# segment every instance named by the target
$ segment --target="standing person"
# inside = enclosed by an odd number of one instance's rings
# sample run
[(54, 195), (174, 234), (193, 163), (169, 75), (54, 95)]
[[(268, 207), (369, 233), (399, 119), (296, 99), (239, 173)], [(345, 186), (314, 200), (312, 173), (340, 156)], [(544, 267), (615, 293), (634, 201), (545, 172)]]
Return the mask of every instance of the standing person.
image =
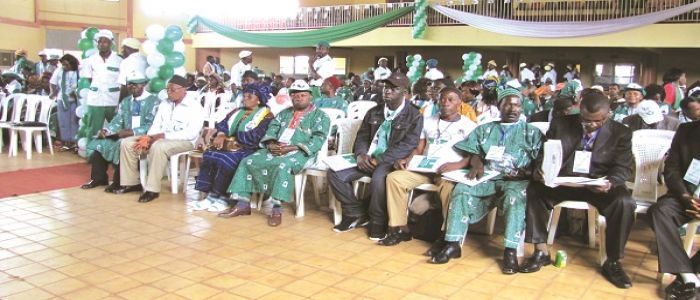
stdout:
[(639, 85), (635, 83), (631, 83), (627, 85), (624, 91), (624, 96), (625, 102), (617, 107), (613, 113), (613, 119), (616, 121), (621, 122), (625, 117), (633, 115), (637, 113), (637, 108), (642, 100), (644, 99), (644, 89)]
[(202, 68), (202, 72), (205, 77), (208, 77), (216, 73), (216, 71), (215, 60), (213, 56), (210, 55), (206, 57), (206, 61)]
[(443, 73), (438, 69), (437, 68), (438, 64), (438, 60), (434, 59), (430, 59), (426, 62), (426, 66), (427, 70), (424, 76), (426, 78), (432, 81), (434, 81), (442, 79), (445, 77)]
[(564, 79), (567, 81), (571, 81), (575, 79), (579, 78), (578, 72), (573, 67), (571, 64), (567, 64), (566, 67), (567, 71), (564, 75)]
[(631, 149), (632, 131), (622, 124), (609, 120), (610, 107), (608, 98), (599, 93), (589, 93), (583, 96), (580, 107), (580, 114), (553, 119), (546, 135), (548, 140), (562, 140), (562, 166), (557, 176), (578, 176), (592, 178), (605, 178), (608, 182), (601, 186), (577, 187), (560, 186), (553, 188), (544, 185), (541, 174), (541, 161), (537, 164), (536, 180), (531, 181), (527, 189), (527, 209), (525, 242), (534, 244), (535, 250), (533, 254), (520, 268), (520, 272), (526, 273), (538, 272), (542, 266), (552, 264), (547, 245), (547, 225), (551, 209), (557, 204), (563, 201), (584, 201), (594, 206), (606, 220), (606, 244), (607, 260), (603, 263), (601, 271), (605, 278), (619, 288), (630, 288), (632, 284), (620, 261), (624, 255), (624, 249), (632, 227), (636, 205), (625, 185), (632, 172), (632, 164), (634, 160)]
[(677, 112), (680, 108), (680, 102), (684, 97), (683, 87), (686, 85), (686, 72), (678, 68), (670, 68), (663, 76), (663, 87), (665, 91), (666, 96), (664, 100), (666, 103), (672, 106), (674, 112)]
[(214, 60), (215, 73), (220, 77), (223, 78), (224, 75), (225, 69), (221, 63), (220, 62), (220, 57), (215, 57)]
[[(22, 74), (26, 68), (30, 68), (31, 72), (29, 73), (34, 73), (34, 64), (27, 59), (27, 51), (24, 49), (17, 49), (15, 52), (15, 61), (12, 67), (8, 70), (17, 74)], [(22, 75), (26, 78), (27, 76)]]
[[(396, 72), (390, 77), (383, 81), (385, 85), (383, 92), (384, 105), (378, 105), (368, 111), (363, 120), (354, 143), (354, 152), (357, 162), (357, 167), (337, 171), (327, 170), (330, 189), (341, 204), (343, 214), (341, 223), (333, 228), (337, 232), (346, 231), (371, 222), (369, 239), (377, 241), (383, 239), (386, 235), (387, 218), (386, 177), (393, 169), (394, 164), (397, 160), (405, 158), (415, 149), (418, 143), (423, 125), (423, 118), (418, 110), (408, 100), (410, 82), (404, 74)], [(371, 197), (369, 207), (369, 219), (361, 201), (354, 195), (352, 182), (364, 176), (372, 176), (372, 181), (370, 185)]]
[(522, 63), (519, 65), (520, 71), (520, 80), (523, 84), (527, 81), (528, 81), (533, 85), (534, 85), (538, 82), (536, 82), (535, 74), (527, 67), (527, 63)]
[(510, 81), (513, 77), (513, 75), (510, 70), (508, 65), (503, 65), (501, 70), (499, 73), (499, 82), (502, 83), (506, 83)]
[(556, 72), (553, 68), (553, 67), (550, 62), (550, 64), (545, 65), (544, 68), (545, 72), (540, 79), (541, 84), (550, 84), (554, 86), (558, 85), (557, 84)]
[(492, 80), (497, 81), (499, 77), (498, 73), (496, 70), (497, 64), (494, 60), (490, 60), (487, 64), (487, 69), (481, 77), (480, 79), (485, 81), (488, 80)]
[(333, 75), (335, 70), (335, 65), (332, 58), (329, 54), (330, 47), (329, 43), (325, 41), (322, 41), (317, 44), (315, 56), (309, 59), (309, 84), (312, 90), (312, 96), (315, 98), (320, 96), (320, 87), (325, 79)]
[(101, 130), (97, 138), (89, 142), (87, 146), (87, 156), (91, 165), (91, 180), (80, 188), (89, 189), (109, 184), (107, 172), (108, 167), (111, 163), (113, 170), (113, 183), (106, 188), (105, 192), (113, 193), (121, 188), (120, 173), (120, 144), (122, 140), (132, 136), (142, 136), (146, 134), (153, 122), (160, 99), (144, 90), (148, 81), (143, 73), (133, 70), (131, 74), (127, 75), (125, 80), (129, 89), (129, 95), (121, 100), (117, 114), (106, 127)]
[(49, 63), (48, 62), (47, 55), (45, 51), (46, 50), (43, 50), (39, 51), (38, 56), (40, 57), (40, 61), (35, 64), (34, 67), (34, 73), (40, 76), (45, 72), (48, 70)]
[(127, 75), (135, 73), (141, 74), (145, 74), (148, 65), (145, 57), (139, 53), (139, 51), (141, 44), (139, 40), (134, 38), (125, 38), (121, 44), (122, 56), (123, 60), (120, 65), (118, 81), (121, 86), (120, 95), (119, 99), (123, 99), (128, 95), (126, 79)]
[(85, 66), (81, 71), (80, 76), (86, 78), (90, 79), (91, 83), (87, 97), (87, 113), (86, 111), (88, 129), (86, 133), (88, 142), (102, 129), (105, 121), (110, 122), (116, 113), (116, 107), (119, 101), (120, 87), (118, 82), (118, 78), (120, 67), (122, 60), (118, 55), (111, 50), (114, 38), (112, 32), (108, 30), (101, 30), (93, 37), (97, 43), (98, 53), (94, 54), (85, 60)]
[(377, 68), (373, 72), (375, 80), (383, 80), (389, 77), (392, 73), (392, 72), (387, 66), (388, 62), (388, 58), (382, 57), (378, 59), (378, 64)]
[(69, 150), (75, 147), (76, 137), (79, 127), (79, 121), (76, 115), (76, 109), (78, 105), (76, 92), (78, 80), (79, 61), (73, 56), (68, 53), (61, 58), (61, 67), (54, 72), (49, 82), (51, 91), (50, 98), (57, 100), (57, 114), (59, 131), (58, 136), (63, 145), (63, 150)]

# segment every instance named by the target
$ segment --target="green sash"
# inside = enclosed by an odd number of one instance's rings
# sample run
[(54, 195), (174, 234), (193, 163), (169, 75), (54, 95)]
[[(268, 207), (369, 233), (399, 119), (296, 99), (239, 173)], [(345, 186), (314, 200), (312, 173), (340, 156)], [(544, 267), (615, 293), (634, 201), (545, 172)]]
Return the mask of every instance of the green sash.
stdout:
[(69, 110), (69, 105), (68, 96), (66, 93), (66, 73), (68, 73), (64, 70), (61, 74), (59, 74), (61, 77), (60, 86), (62, 99), (62, 103), (65, 110)]
[(391, 131), (391, 125), (393, 120), (393, 116), (397, 112), (395, 111), (385, 118), (385, 119), (378, 130), (377, 135), (377, 145), (372, 155), (374, 157), (378, 157), (382, 155), (386, 151), (388, 147), (388, 142)]

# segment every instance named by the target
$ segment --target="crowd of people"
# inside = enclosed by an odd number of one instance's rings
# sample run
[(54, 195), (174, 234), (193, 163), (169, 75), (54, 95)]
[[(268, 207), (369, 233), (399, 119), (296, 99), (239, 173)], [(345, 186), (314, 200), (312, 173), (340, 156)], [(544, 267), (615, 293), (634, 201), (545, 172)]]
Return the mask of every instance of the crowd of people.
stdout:
[[(377, 102), (363, 117), (353, 147), (356, 166), (327, 172), (329, 190), (342, 206), (342, 221), (332, 229), (341, 233), (366, 226), (369, 238), (382, 246), (391, 246), (413, 239), (408, 217), (410, 191), (427, 182), (437, 186), (435, 208), (441, 213), (440, 235), (426, 252), (429, 263), (442, 264), (459, 257), (470, 225), (480, 221), (495, 207), (506, 218), (502, 269), (503, 274), (534, 273), (553, 262), (546, 243), (550, 210), (563, 200), (588, 202), (606, 219), (606, 260), (602, 265), (602, 274), (619, 289), (633, 286), (621, 263), (634, 218), (636, 204), (624, 183), (633, 177), (632, 131), (643, 129), (677, 130), (665, 162), (664, 179), (670, 191), (651, 207), (649, 214), (659, 247), (659, 271), (678, 275), (666, 291), (674, 299), (694, 299), (699, 284), (700, 256), (687, 257), (677, 228), (700, 216), (700, 142), (694, 139), (700, 132), (700, 82), (687, 85), (684, 71), (674, 68), (665, 73), (663, 85), (651, 84), (644, 87), (636, 84), (583, 87), (576, 68), (567, 65), (567, 73), (559, 77), (550, 62), (541, 69), (521, 62), (517, 77), (504, 65), (499, 73), (496, 61), (489, 61), (481, 79), (456, 83), (439, 70), (437, 59), (428, 60), (426, 76), (411, 84), (401, 68), (391, 69), (386, 58), (379, 58), (376, 69), (341, 79), (333, 75), (334, 69), (329, 43), (319, 42), (309, 64), (309, 77), (302, 79), (262, 76), (253, 70), (253, 53), (244, 49), (229, 73), (214, 57), (209, 57), (200, 74), (173, 75), (161, 97), (148, 92), (143, 57), (138, 57), (139, 40), (127, 39), (122, 44), (122, 58), (112, 51), (113, 36), (106, 30), (95, 35), (99, 52), (81, 62), (68, 54), (32, 65), (23, 61), (3, 74), (3, 93), (41, 93), (57, 99), (59, 138), (68, 145), (73, 142), (77, 127), (75, 90), (78, 77), (92, 79), (86, 102), (90, 111), (88, 157), (92, 167), (91, 180), (81, 187), (87, 189), (108, 185), (104, 191), (119, 194), (141, 191), (138, 201), (144, 203), (158, 198), (169, 156), (198, 148), (203, 154), (194, 188), (206, 195), (191, 208), (213, 212), (226, 219), (251, 215), (251, 201), (256, 194), (263, 195), (268, 225), (277, 227), (282, 221), (282, 204), (294, 201), (295, 176), (314, 163), (332, 129), (326, 108), (346, 112), (351, 101)], [(584, 187), (548, 186), (543, 183), (543, 143), (548, 140), (561, 140), (563, 164), (557, 175), (606, 179), (602, 185)], [(201, 95), (213, 95), (233, 108), (206, 128)], [(368, 204), (355, 193), (352, 183), (363, 177), (370, 177)], [(414, 159), (433, 160), (432, 172), (419, 172), (408, 167)], [(534, 254), (519, 264), (516, 250), (524, 242), (534, 244)], [(469, 184), (447, 180), (441, 175), (462, 170)], [(148, 171), (144, 182), (139, 181), (139, 159), (146, 154)], [(30, 79), (47, 77), (48, 87), (34, 89)], [(531, 122), (547, 122), (550, 128), (544, 133)], [(111, 164), (114, 170), (111, 185), (107, 171)]]

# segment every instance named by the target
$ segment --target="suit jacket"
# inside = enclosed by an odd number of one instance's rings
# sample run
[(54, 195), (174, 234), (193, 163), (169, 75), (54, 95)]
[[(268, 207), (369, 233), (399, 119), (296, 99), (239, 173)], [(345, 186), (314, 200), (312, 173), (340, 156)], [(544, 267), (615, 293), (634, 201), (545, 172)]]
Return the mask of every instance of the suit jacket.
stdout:
[(581, 122), (580, 115), (576, 114), (553, 119), (546, 135), (547, 140), (554, 139), (561, 140), (562, 146), (562, 166), (558, 176), (580, 176), (592, 178), (607, 177), (613, 187), (624, 185), (626, 180), (631, 176), (634, 159), (631, 148), (632, 131), (620, 123), (609, 120), (602, 126), (597, 136), (592, 150), (589, 174), (573, 173), (573, 166), (575, 151), (583, 149), (581, 144), (584, 132)]
[(534, 122), (549, 122), (549, 114), (550, 110), (544, 110), (539, 112), (538, 112), (531, 115), (528, 120), (529, 123)]
[[(387, 150), (380, 157), (376, 158), (378, 163), (384, 162), (393, 164), (397, 160), (407, 157), (417, 146), (423, 126), (423, 117), (416, 107), (406, 99), (403, 110), (392, 120), (391, 129)], [(367, 153), (374, 137), (385, 119), (384, 112), (384, 105), (380, 104), (369, 110), (365, 116), (356, 137), (354, 145), (354, 152), (356, 156)]]
[(685, 193), (693, 194), (692, 186), (683, 180), (690, 163), (695, 159), (700, 159), (700, 139), (698, 139), (700, 132), (700, 122), (683, 123), (679, 126), (673, 139), (669, 153), (665, 161), (664, 173), (664, 177), (668, 190), (668, 194), (678, 197)]
[(677, 119), (672, 117), (666, 116), (665, 115), (663, 120), (659, 122), (653, 127), (645, 123), (642, 118), (637, 114), (636, 114), (623, 118), (622, 123), (626, 125), (633, 131), (641, 129), (652, 129), (667, 130), (676, 131), (681, 122)]

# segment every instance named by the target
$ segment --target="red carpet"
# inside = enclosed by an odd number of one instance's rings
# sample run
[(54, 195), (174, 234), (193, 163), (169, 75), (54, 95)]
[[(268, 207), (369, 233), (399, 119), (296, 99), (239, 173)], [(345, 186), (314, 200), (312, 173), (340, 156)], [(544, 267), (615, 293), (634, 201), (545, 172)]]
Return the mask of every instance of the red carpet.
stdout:
[(0, 198), (42, 192), (51, 190), (75, 187), (87, 182), (90, 178), (90, 165), (86, 163), (77, 163), (52, 167), (31, 169), (0, 173)]

